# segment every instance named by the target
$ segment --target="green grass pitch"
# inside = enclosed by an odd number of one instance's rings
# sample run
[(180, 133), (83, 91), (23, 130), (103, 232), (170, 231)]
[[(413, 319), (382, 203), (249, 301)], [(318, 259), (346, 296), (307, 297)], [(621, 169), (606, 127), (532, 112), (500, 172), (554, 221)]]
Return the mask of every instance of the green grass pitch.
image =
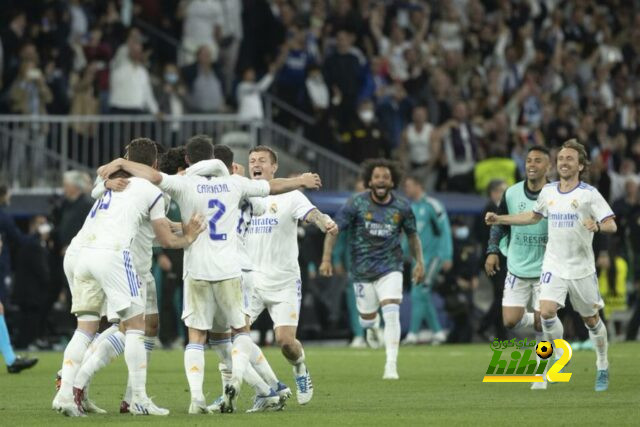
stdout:
[[(573, 373), (570, 383), (551, 385), (547, 391), (531, 391), (528, 384), (488, 384), (481, 381), (492, 354), (487, 344), (428, 347), (401, 347), (399, 362), (400, 381), (382, 381), (384, 351), (358, 350), (335, 347), (308, 347), (306, 353), (315, 391), (313, 400), (305, 407), (299, 406), (293, 397), (283, 412), (246, 415), (253, 394), (245, 384), (239, 400), (240, 413), (190, 416), (186, 414), (189, 402), (188, 385), (184, 374), (182, 352), (157, 350), (153, 353), (148, 376), (148, 392), (158, 405), (169, 408), (172, 414), (167, 417), (136, 417), (118, 414), (119, 401), (126, 381), (124, 362), (122, 358), (98, 374), (92, 385), (91, 395), (98, 405), (109, 411), (108, 415), (95, 415), (80, 419), (65, 418), (49, 409), (54, 393), (53, 379), (61, 361), (61, 353), (42, 353), (37, 367), (18, 375), (0, 374), (0, 426), (33, 425), (37, 426), (131, 424), (196, 426), (217, 424), (262, 426), (277, 425), (311, 426), (380, 425), (390, 426), (465, 425), (533, 425), (537, 426), (592, 425), (638, 425), (640, 417), (640, 343), (616, 343), (610, 347), (611, 382), (609, 392), (594, 393), (595, 355), (592, 351), (575, 352), (566, 370)], [(205, 392), (211, 402), (221, 390), (215, 352), (208, 350), (206, 356)], [(266, 349), (266, 354), (279, 377), (294, 389), (291, 369), (276, 349)]]

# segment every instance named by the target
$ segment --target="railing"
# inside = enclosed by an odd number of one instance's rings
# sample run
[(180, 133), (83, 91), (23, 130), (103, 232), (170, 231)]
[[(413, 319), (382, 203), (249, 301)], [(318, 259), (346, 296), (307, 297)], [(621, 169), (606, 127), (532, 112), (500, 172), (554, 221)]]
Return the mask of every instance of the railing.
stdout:
[(91, 171), (123, 154), (125, 146), (135, 137), (148, 137), (168, 147), (181, 145), (194, 134), (207, 134), (217, 142), (232, 145), (242, 140), (241, 148), (247, 148), (258, 144), (271, 145), (291, 158), (298, 159), (322, 175), (325, 189), (345, 189), (353, 182), (358, 172), (357, 166), (335, 154), (306, 140), (299, 135), (275, 124), (243, 120), (234, 115), (187, 115), (180, 117), (165, 117), (160, 120), (150, 115), (128, 116), (115, 115), (97, 116), (33, 116), (8, 115), (0, 117), (0, 179), (9, 182), (14, 189), (27, 188), (50, 188), (59, 187), (63, 172), (71, 168)]

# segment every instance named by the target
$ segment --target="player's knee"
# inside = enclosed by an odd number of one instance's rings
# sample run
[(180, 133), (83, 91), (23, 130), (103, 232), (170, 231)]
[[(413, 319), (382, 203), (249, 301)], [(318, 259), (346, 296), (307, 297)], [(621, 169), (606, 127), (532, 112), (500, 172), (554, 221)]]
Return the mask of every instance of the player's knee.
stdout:
[(155, 318), (147, 319), (145, 323), (145, 335), (150, 337), (154, 337), (157, 336), (159, 327), (159, 321), (156, 315)]
[(288, 351), (292, 350), (295, 346), (295, 337), (292, 336), (287, 334), (283, 334), (276, 337), (276, 341), (277, 345), (283, 349), (283, 350)]
[(518, 321), (512, 318), (504, 318), (503, 321), (504, 326), (508, 329), (512, 329), (515, 328), (518, 323)]
[(0, 303), (0, 315), (4, 315), (4, 307), (2, 303)]
[(587, 328), (593, 328), (598, 324), (599, 318), (598, 314), (595, 314), (597, 315), (587, 317), (583, 317), (583, 321), (584, 321)]

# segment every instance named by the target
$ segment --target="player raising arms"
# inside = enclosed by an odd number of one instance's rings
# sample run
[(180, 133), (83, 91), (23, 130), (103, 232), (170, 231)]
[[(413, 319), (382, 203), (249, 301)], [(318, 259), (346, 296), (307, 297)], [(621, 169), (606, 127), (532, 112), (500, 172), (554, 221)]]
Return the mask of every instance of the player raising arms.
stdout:
[[(401, 180), (401, 173), (396, 163), (385, 159), (370, 159), (363, 164), (363, 178), (369, 190), (355, 195), (341, 208), (336, 217), (336, 221), (341, 230), (352, 229), (353, 241), (351, 245), (356, 300), (362, 327), (367, 330), (367, 340), (372, 347), (376, 347), (384, 338), (380, 335), (378, 310), (381, 306), (385, 323), (384, 339), (386, 350), (386, 362), (383, 379), (398, 379), (397, 366), (397, 358), (401, 331), (400, 326), (399, 306), (402, 300), (402, 288), (403, 254), (401, 246), (401, 231), (405, 232), (408, 238), (410, 252), (415, 262), (412, 276), (414, 283), (421, 283), (424, 277), (424, 264), (421, 243), (417, 233), (416, 221), (409, 201), (394, 192)], [(325, 276), (332, 275), (331, 256), (337, 238), (333, 235), (326, 235), (320, 273)]]
[[(246, 243), (250, 260), (253, 264), (253, 274), (247, 277), (254, 282), (247, 286), (253, 289), (249, 303), (249, 314), (253, 322), (266, 307), (274, 324), (275, 338), (285, 358), (292, 364), (297, 388), (297, 399), (299, 404), (306, 404), (311, 400), (313, 393), (311, 377), (305, 363), (305, 354), (301, 343), (296, 338), (301, 298), (301, 283), (298, 259), (297, 225), (299, 220), (315, 224), (320, 230), (329, 234), (337, 234), (337, 228), (331, 217), (320, 212), (299, 190), (277, 196), (271, 196), (264, 199), (267, 210), (263, 215), (252, 218), (247, 234)], [(249, 151), (249, 169), (252, 179), (260, 181), (273, 179), (278, 167), (277, 154), (270, 147), (258, 146)]]
[(564, 143), (557, 157), (557, 170), (561, 181), (547, 184), (541, 191), (533, 211), (510, 215), (498, 215), (489, 212), (485, 218), (486, 224), (523, 225), (537, 224), (543, 217), (548, 218), (548, 240), (542, 266), (540, 304), (543, 330), (548, 340), (561, 339), (563, 335), (563, 327), (557, 316), (557, 310), (563, 307), (568, 292), (575, 310), (582, 316), (596, 350), (597, 358), (596, 362), (597, 372), (595, 386), (596, 391), (608, 390), (609, 378), (607, 352), (607, 329), (597, 313), (604, 305), (599, 293), (592, 243), (594, 233), (615, 233), (617, 229), (612, 210), (599, 192), (593, 187), (581, 181), (580, 176), (587, 171), (588, 161), (584, 146), (572, 138)]
[[(543, 219), (536, 224), (518, 227), (508, 227), (501, 225), (491, 225), (485, 269), (488, 276), (493, 276), (501, 268), (499, 261), (500, 243), (504, 237), (508, 243), (506, 251), (508, 272), (504, 283), (503, 312), (503, 321), (506, 328), (520, 330), (535, 328), (537, 341), (541, 340), (540, 306), (539, 302), (540, 286), (540, 278), (547, 237), (547, 220)], [(550, 167), (549, 150), (541, 146), (533, 146), (528, 151), (525, 164), (527, 179), (513, 185), (506, 190), (499, 207), (498, 214), (518, 213), (532, 210), (535, 206), (539, 194), (547, 182), (546, 176), (549, 172)], [(531, 389), (547, 389), (546, 378), (544, 382), (533, 382)], [(525, 313), (529, 301), (533, 303), (534, 313)]]
[[(254, 196), (261, 197), (290, 191), (301, 188), (320, 188), (320, 178), (314, 174), (303, 174), (300, 178), (286, 179), (276, 179), (256, 182), (236, 175), (221, 177), (183, 176), (168, 176), (148, 167), (121, 159), (111, 163), (105, 172), (122, 168), (130, 173), (147, 179), (168, 193), (178, 203), (182, 217), (187, 217), (196, 212), (206, 212), (210, 232), (202, 235), (185, 251), (184, 275), (185, 281), (183, 319), (189, 330), (189, 344), (186, 348), (184, 357), (185, 369), (191, 392), (190, 413), (208, 413), (203, 392), (204, 370), (204, 347), (209, 329), (222, 330), (231, 329), (233, 335), (232, 358), (232, 381), (225, 389), (225, 412), (233, 412), (241, 383), (251, 358), (260, 357), (253, 352), (253, 344), (248, 334), (242, 302), (241, 273), (236, 228), (240, 217), (239, 204), (242, 199)], [(212, 139), (204, 135), (191, 137), (186, 146), (187, 163), (192, 164), (213, 158)]]

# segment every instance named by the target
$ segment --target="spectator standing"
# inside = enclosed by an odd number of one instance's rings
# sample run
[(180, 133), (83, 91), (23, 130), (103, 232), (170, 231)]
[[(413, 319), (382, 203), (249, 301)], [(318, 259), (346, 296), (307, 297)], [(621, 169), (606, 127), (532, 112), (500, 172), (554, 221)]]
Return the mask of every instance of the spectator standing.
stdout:
[(210, 48), (204, 44), (198, 49), (196, 62), (182, 69), (182, 76), (187, 88), (187, 104), (190, 111), (196, 113), (222, 113), (225, 109), (225, 98), (220, 78), (214, 66)]

